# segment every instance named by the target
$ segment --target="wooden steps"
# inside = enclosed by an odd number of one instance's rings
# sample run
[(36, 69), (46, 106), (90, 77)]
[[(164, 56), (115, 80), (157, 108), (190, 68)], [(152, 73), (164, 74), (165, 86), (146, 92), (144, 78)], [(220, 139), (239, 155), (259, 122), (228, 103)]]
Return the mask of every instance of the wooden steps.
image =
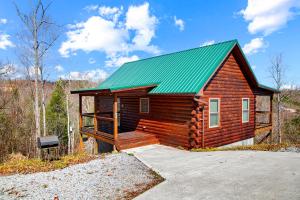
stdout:
[(158, 144), (159, 142), (158, 138), (155, 135), (139, 131), (134, 131), (130, 132), (120, 133), (118, 137), (118, 144), (117, 146), (119, 150), (121, 150), (138, 147), (145, 146), (145, 145)]

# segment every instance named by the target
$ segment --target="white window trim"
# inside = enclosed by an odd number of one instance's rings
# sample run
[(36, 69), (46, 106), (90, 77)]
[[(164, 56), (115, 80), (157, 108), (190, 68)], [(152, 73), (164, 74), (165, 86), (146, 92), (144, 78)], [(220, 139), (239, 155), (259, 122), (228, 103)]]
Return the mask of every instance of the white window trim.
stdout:
[[(139, 101), (140, 105), (140, 108), (139, 106), (140, 110), (139, 109), (140, 113), (147, 113), (145, 114), (149, 113), (150, 106), (149, 99), (150, 98), (140, 98), (140, 103)], [(148, 104), (148, 108), (147, 112), (142, 112), (141, 106), (142, 106), (141, 100), (142, 101), (143, 100), (147, 100)]]
[[(249, 120), (250, 114), (250, 99), (248, 98), (242, 98), (242, 123), (248, 123), (250, 119)], [(248, 101), (248, 106), (247, 110), (244, 110), (243, 107), (243, 101), (246, 100)], [(243, 116), (244, 111), (248, 111), (248, 119), (246, 122), (244, 119), (244, 114)]]
[[(209, 128), (215, 128), (220, 126), (220, 111), (221, 113), (220, 104), (220, 98), (209, 98), (209, 114), (208, 112), (209, 116)], [(218, 100), (218, 125), (212, 126), (210, 124), (210, 120), (211, 116), (210, 118), (211, 111), (210, 113), (210, 104), (211, 100)]]

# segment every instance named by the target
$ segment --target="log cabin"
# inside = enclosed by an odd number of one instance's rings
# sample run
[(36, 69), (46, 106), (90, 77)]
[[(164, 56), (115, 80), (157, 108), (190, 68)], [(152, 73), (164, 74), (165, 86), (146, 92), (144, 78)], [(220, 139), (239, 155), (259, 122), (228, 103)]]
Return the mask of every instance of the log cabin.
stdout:
[[(201, 148), (218, 147), (230, 145), (252, 145), (256, 136), (266, 132), (268, 137), (272, 133), (272, 97), (277, 91), (258, 82), (237, 40), (232, 40), (224, 42), (130, 62), (124, 64), (98, 87), (74, 90), (71, 94), (79, 94), (80, 134), (95, 138), (99, 141), (113, 145), (117, 150), (121, 150), (146, 145), (159, 143), (159, 144), (189, 149), (194, 148)], [(92, 96), (94, 100), (94, 113), (82, 113), (82, 98), (86, 96)], [(92, 124), (86, 125), (86, 118), (92, 118)]]

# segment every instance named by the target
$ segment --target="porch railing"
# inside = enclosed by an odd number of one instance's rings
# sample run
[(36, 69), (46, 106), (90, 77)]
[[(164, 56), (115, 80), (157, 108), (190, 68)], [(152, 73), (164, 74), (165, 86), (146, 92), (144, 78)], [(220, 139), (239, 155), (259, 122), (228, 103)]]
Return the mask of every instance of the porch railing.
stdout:
[[(115, 146), (114, 147), (115, 149), (117, 144), (118, 138), (118, 129), (117, 108), (117, 97), (118, 96), (114, 95), (113, 110), (113, 112), (96, 112), (96, 99), (94, 102), (95, 108), (95, 112), (93, 113), (82, 113), (82, 96), (79, 96), (79, 103), (80, 119), (79, 123), (80, 129), (81, 134), (84, 134), (88, 136), (93, 137), (100, 140), (111, 144)], [(102, 122), (103, 121), (109, 122), (112, 123), (112, 127), (113, 134), (107, 133), (98, 129), (98, 121)], [(93, 125), (84, 125), (84, 118), (89, 118), (93, 119)], [(113, 117), (99, 116), (102, 114), (112, 114)]]

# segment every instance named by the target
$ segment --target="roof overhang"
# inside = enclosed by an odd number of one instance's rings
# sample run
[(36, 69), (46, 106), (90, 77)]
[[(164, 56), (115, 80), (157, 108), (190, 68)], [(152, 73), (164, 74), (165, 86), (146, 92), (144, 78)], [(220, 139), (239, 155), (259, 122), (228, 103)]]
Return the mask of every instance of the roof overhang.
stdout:
[(266, 90), (270, 92), (276, 93), (280, 93), (280, 91), (276, 89), (270, 87), (260, 84), (257, 86), (261, 89)]
[(91, 95), (91, 96), (95, 95), (99, 95), (103, 94), (103, 95), (126, 92), (133, 92), (137, 90), (150, 89), (151, 89), (157, 86), (156, 84), (150, 84), (152, 85), (142, 86), (135, 86), (128, 88), (130, 87), (119, 88), (105, 89), (91, 88), (75, 90), (71, 91), (71, 94)]

